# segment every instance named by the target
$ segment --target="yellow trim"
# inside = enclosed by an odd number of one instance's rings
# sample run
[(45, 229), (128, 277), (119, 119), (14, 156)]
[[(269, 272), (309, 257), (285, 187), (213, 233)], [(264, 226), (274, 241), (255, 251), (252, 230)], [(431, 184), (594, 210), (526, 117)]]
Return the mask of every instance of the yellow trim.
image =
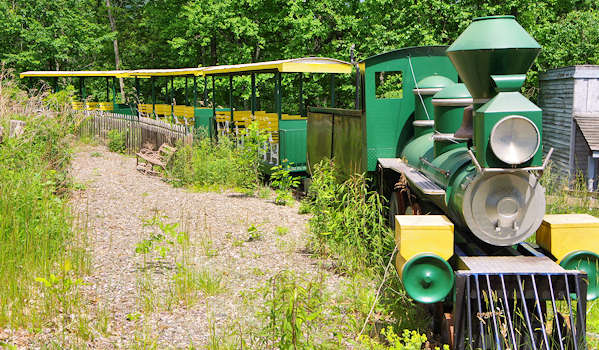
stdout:
[(447, 261), (454, 254), (454, 225), (445, 215), (399, 215), (395, 217), (396, 222), (395, 229), (395, 240), (399, 253), (406, 261), (418, 254), (427, 252), (436, 254)]
[(128, 71), (28, 71), (20, 73), (20, 78), (29, 77), (125, 77)]
[(203, 75), (211, 75), (235, 73), (244, 73), (266, 71), (278, 71), (284, 73), (302, 72), (311, 73), (327, 73), (340, 74), (352, 72), (352, 64), (343, 61), (329, 58), (315, 57), (308, 57), (304, 58), (300, 58), (284, 60), (253, 63), (232, 65), (227, 65), (207, 67), (203, 70)]
[(536, 233), (536, 243), (551, 253), (559, 261), (569, 253), (573, 251), (582, 250), (590, 251), (599, 254), (599, 219), (587, 214), (549, 214), (545, 216), (543, 221)]

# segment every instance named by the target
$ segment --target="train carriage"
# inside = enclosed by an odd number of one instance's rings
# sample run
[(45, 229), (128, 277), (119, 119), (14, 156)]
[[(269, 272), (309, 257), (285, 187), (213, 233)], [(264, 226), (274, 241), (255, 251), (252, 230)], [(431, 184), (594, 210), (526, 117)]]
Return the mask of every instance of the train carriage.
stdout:
[[(98, 110), (131, 115), (136, 114), (127, 103), (118, 103), (117, 90), (117, 79), (125, 76), (126, 71), (27, 71), (20, 74), (20, 78), (38, 78), (50, 81), (50, 85), (55, 91), (58, 90), (58, 85), (59, 78), (68, 79), (78, 78), (78, 98), (71, 103), (74, 110)], [(105, 99), (102, 101), (92, 101), (92, 97), (88, 93), (86, 86), (86, 80), (91, 79), (101, 79), (105, 79)]]
[[(305, 74), (324, 74), (330, 76), (330, 101), (333, 106), (335, 102), (335, 75), (352, 73), (352, 67), (349, 63), (334, 59), (319, 57), (307, 57), (301, 58), (234, 65), (227, 65), (207, 67), (202, 72), (205, 76), (212, 78), (212, 85), (214, 90), (214, 79), (218, 77), (229, 77), (229, 98), (230, 104), (228, 113), (220, 113), (214, 112), (214, 118), (218, 129), (227, 132), (244, 128), (252, 121), (257, 121), (259, 128), (266, 131), (269, 135), (269, 146), (267, 150), (265, 172), (269, 171), (272, 166), (284, 163), (291, 172), (298, 173), (306, 173), (306, 127), (307, 123), (303, 84)], [(274, 75), (274, 110), (270, 111), (262, 110), (257, 110), (256, 75)], [(297, 113), (282, 110), (282, 100), (284, 93), (282, 86), (282, 75), (297, 75), (299, 83), (297, 88), (299, 97)], [(251, 76), (250, 110), (236, 110), (233, 100), (233, 79), (239, 76)], [(214, 100), (211, 105), (216, 105)]]

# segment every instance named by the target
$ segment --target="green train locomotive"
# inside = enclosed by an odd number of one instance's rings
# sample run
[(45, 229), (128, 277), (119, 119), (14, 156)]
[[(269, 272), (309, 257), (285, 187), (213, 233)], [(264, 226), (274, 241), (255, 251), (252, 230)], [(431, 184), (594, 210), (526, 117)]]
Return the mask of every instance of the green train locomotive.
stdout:
[[(295, 164), (294, 172), (308, 171), (324, 158), (334, 158), (343, 175), (366, 172), (377, 177), (378, 191), (389, 200), (389, 222), (394, 227), (397, 248), (396, 267), (407, 292), (415, 301), (428, 305), (433, 315), (435, 330), (457, 349), (586, 349), (586, 302), (599, 296), (599, 219), (584, 215), (545, 215), (545, 191), (538, 181), (553, 152), (542, 146), (542, 110), (520, 93), (527, 71), (542, 48), (510, 15), (476, 18), (451, 46), (410, 47), (376, 55), (356, 64), (356, 109), (309, 107), (306, 120), (302, 86), (305, 74), (314, 73), (331, 75), (330, 105), (335, 106), (334, 75), (352, 72), (350, 63), (324, 58), (308, 58), (237, 65), (182, 69), (105, 72), (24, 72), (21, 77), (80, 77), (81, 96), (85, 98), (84, 77), (113, 77), (113, 103), (101, 102), (94, 106), (102, 111), (117, 111), (115, 79), (119, 77), (135, 78), (137, 93), (140, 78), (151, 78), (152, 104), (137, 104), (137, 114), (194, 121), (194, 127), (207, 126), (213, 136), (219, 132), (231, 132), (253, 120), (263, 124), (262, 128), (270, 132), (268, 165), (277, 164), (285, 159)], [(282, 108), (282, 74), (299, 74), (299, 115), (285, 114)], [(256, 74), (274, 74), (274, 111), (259, 111), (256, 101)], [(241, 75), (250, 75), (252, 88), (249, 110), (237, 110), (233, 102), (233, 79)], [(229, 107), (216, 109), (214, 78), (227, 77), (229, 81)], [(168, 104), (156, 104), (153, 80), (167, 76)], [(177, 107), (172, 96), (174, 77), (185, 77), (185, 105)], [(198, 107), (196, 79), (204, 76), (204, 107)], [(193, 78), (193, 106), (188, 106), (187, 78)], [(208, 77), (212, 78), (212, 104), (208, 103)]]
[[(355, 110), (311, 108), (308, 117), (308, 167), (325, 158), (335, 158), (342, 171), (377, 173), (379, 192), (390, 200), (389, 221), (395, 229), (397, 249), (396, 266), (408, 294), (416, 301), (431, 305), (438, 330), (455, 348), (518, 349), (586, 348), (585, 331), (586, 300), (596, 299), (599, 288), (597, 277), (599, 242), (599, 219), (583, 215), (545, 215), (545, 191), (538, 181), (553, 152), (542, 147), (542, 110), (520, 93), (528, 70), (542, 48), (510, 15), (476, 18), (451, 46), (405, 48), (368, 58), (358, 65), (360, 97)], [(527, 243), (531, 238), (536, 232), (536, 243)]]

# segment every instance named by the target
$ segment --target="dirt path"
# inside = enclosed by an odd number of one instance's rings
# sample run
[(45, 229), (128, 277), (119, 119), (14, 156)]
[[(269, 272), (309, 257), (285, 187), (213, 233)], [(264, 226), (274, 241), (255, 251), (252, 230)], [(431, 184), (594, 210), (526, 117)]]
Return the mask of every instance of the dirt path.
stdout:
[[(297, 207), (284, 207), (273, 204), (271, 200), (243, 196), (235, 193), (197, 193), (175, 188), (159, 179), (142, 175), (135, 170), (135, 159), (109, 152), (106, 148), (86, 146), (74, 156), (72, 174), (76, 182), (83, 184), (85, 189), (76, 196), (72, 204), (80, 217), (87, 220), (92, 262), (91, 274), (86, 278), (85, 294), (92, 302), (89, 309), (96, 323), (104, 323), (99, 331), (97, 325), (87, 346), (99, 348), (127, 348), (150, 344), (159, 348), (172, 347), (204, 346), (223, 330), (255, 324), (255, 313), (262, 303), (259, 290), (271, 276), (282, 270), (291, 270), (311, 277), (323, 272), (317, 261), (305, 254), (307, 216), (298, 214)], [(155, 227), (144, 226), (144, 222), (157, 216), (165, 223), (179, 223), (177, 230), (189, 233), (189, 245), (184, 250), (176, 243), (168, 244), (164, 238), (155, 240), (149, 253), (136, 253), (144, 241), (161, 231)], [(175, 275), (182, 272), (176, 265), (181, 261), (203, 281), (208, 284), (181, 297), (176, 290)], [(331, 288), (341, 281), (333, 275), (328, 275), (326, 282)], [(166, 247), (165, 257), (161, 257), (158, 247)]]

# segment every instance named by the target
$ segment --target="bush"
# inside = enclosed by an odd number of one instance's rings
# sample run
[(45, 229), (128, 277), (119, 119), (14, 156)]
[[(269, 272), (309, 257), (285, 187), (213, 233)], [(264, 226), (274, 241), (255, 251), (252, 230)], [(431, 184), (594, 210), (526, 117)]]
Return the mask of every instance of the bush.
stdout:
[(173, 156), (171, 174), (173, 178), (172, 183), (177, 186), (191, 186), (206, 189), (224, 188), (255, 189), (260, 182), (260, 174), (259, 167), (264, 153), (261, 147), (266, 140), (266, 136), (258, 130), (255, 124), (248, 128), (242, 144), (233, 139), (221, 137), (217, 143), (209, 138), (201, 138), (192, 146), (188, 145), (180, 147), (178, 152)]
[(126, 141), (127, 133), (126, 131), (110, 130), (107, 135), (108, 141), (108, 147), (111, 152), (124, 153), (126, 149)]

